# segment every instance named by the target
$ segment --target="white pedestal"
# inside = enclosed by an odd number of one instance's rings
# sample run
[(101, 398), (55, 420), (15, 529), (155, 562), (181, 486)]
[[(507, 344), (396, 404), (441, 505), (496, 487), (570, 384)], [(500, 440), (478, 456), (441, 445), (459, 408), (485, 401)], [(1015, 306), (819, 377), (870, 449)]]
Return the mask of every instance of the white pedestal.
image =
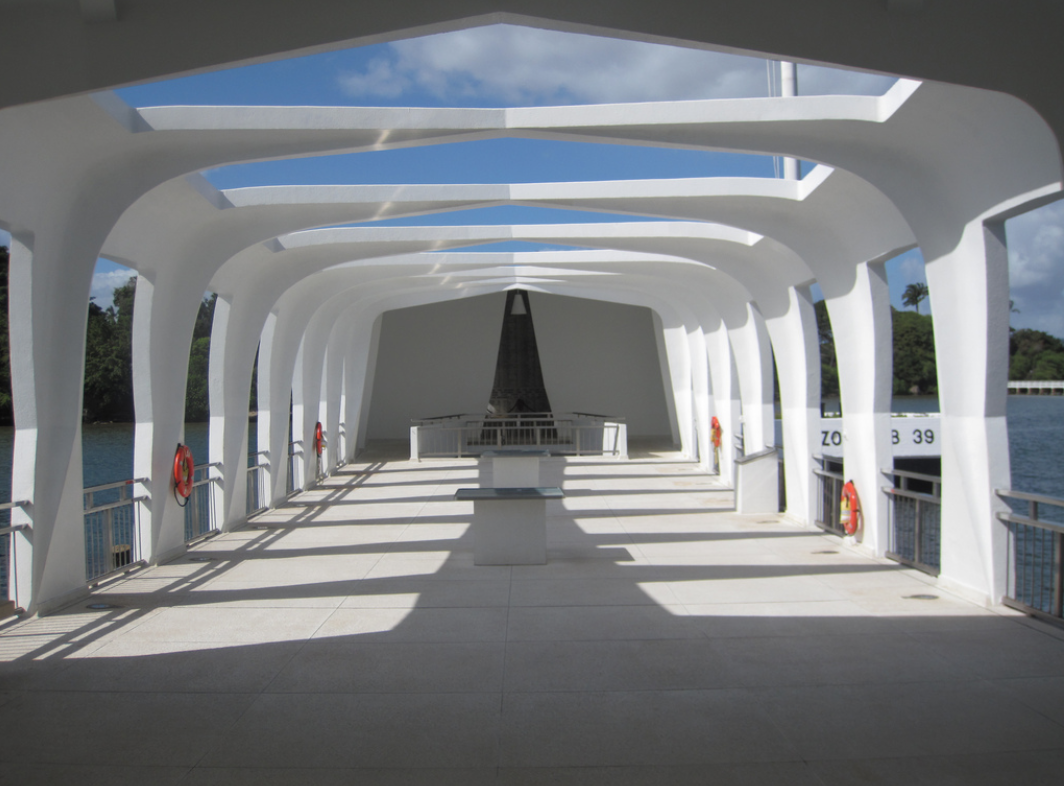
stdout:
[[(481, 457), (480, 472), (480, 487), (507, 488), (532, 488), (539, 487), (541, 482), (540, 471), (541, 460), (549, 458), (549, 452), (540, 450), (533, 451), (521, 450), (486, 451)], [(486, 473), (490, 461), (490, 483)]]
[(474, 564), (480, 565), (546, 564), (546, 500), (563, 497), (560, 488), (505, 488), (500, 489), (461, 489), (455, 494), (458, 500), (473, 501)]

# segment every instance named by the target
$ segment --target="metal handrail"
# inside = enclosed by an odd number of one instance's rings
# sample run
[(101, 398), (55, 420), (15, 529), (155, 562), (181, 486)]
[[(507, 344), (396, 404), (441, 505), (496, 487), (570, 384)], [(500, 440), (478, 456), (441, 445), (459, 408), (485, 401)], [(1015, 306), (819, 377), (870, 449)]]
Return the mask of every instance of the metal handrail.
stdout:
[(1024, 501), (1034, 502), (1040, 504), (1047, 504), (1053, 506), (1064, 508), (1064, 499), (1052, 497), (1045, 495), (1016, 491), (1005, 489), (996, 489), (995, 492), (998, 496), (1018, 499)]
[(937, 485), (941, 485), (941, 477), (904, 470), (892, 469), (885, 468), (880, 470), (883, 474), (929, 482)]
[(882, 491), (890, 495), (928, 502), (935, 504), (941, 504), (941, 497), (937, 495), (923, 493), (887, 486), (882, 486)]
[(1014, 523), (1037, 527), (1059, 533), (1064, 534), (1064, 525), (1040, 519), (1031, 518), (1017, 515), (1013, 513), (998, 512), (996, 516), (998, 520), (1004, 523)]
[(815, 475), (832, 479), (845, 481), (844, 475), (827, 470), (814, 467), (812, 470)]
[(83, 513), (96, 513), (124, 506), (136, 502), (141, 502), (150, 498), (145, 495), (133, 497), (119, 500), (111, 503), (107, 503), (84, 510)]
[(137, 478), (98, 485), (84, 488), (81, 493), (94, 493), (100, 491), (123, 487), (135, 484), (146, 484), (150, 482), (150, 478)]
[(1064, 525), (1042, 519), (1039, 514), (1039, 505), (1046, 505), (1064, 510), (1064, 500), (1046, 495), (996, 488), (995, 493), (1001, 498), (1028, 502), (1028, 515), (1024, 516), (1013, 512), (998, 511), (995, 517), (1009, 528), (1009, 564), (1008, 593), (1003, 600), (1004, 604), (1033, 615), (1060, 623), (1064, 615)]
[(431, 425), (443, 421), (464, 419), (474, 422), (491, 422), (516, 421), (527, 422), (539, 420), (548, 421), (556, 421), (571, 420), (571, 416), (581, 417), (613, 422), (624, 422), (626, 417), (575, 412), (529, 412), (527, 413), (510, 413), (498, 415), (466, 413), (426, 418), (411, 418), (412, 425)]

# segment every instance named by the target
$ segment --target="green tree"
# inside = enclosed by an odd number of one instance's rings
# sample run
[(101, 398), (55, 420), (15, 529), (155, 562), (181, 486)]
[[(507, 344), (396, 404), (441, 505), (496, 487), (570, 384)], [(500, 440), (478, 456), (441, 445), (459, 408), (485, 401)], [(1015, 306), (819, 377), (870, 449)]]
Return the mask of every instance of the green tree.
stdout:
[(193, 339), (189, 357), (185, 410), (185, 422), (201, 422), (209, 419), (209, 378), (210, 336)]
[(86, 421), (129, 421), (134, 419), (132, 368), (132, 337), (133, 315), (137, 277), (132, 275), (124, 284), (114, 290), (112, 306), (105, 310), (91, 300), (88, 307), (85, 358), (85, 373), (83, 393), (83, 416)]
[(931, 316), (907, 311), (899, 311), (892, 308), (893, 328), (893, 390), (895, 395), (907, 395), (915, 392), (924, 393), (933, 393), (937, 391), (937, 371), (935, 354), (933, 321)]
[(193, 331), (193, 338), (191, 346), (186, 384), (185, 417), (186, 422), (200, 422), (208, 420), (210, 415), (209, 402), (209, 369), (210, 347), (214, 311), (217, 300), (217, 294), (210, 294), (201, 300)]
[(904, 291), (902, 301), (905, 306), (914, 307), (919, 315), (919, 304), (928, 297), (929, 293), (928, 287), (926, 283), (918, 282), (909, 284)]
[(839, 396), (839, 387), (837, 361), (832, 327), (825, 301), (821, 300), (814, 303), (814, 309), (816, 314), (821, 365), (821, 397), (827, 397)]
[(1009, 380), (1055, 380), (1064, 379), (1064, 368), (1059, 360), (1064, 356), (1064, 343), (1060, 339), (1042, 331), (1030, 329), (1020, 329), (1012, 332), (1010, 336), (1010, 357)]
[(1047, 351), (1039, 354), (1029, 374), (1029, 379), (1037, 381), (1064, 380), (1064, 353)]

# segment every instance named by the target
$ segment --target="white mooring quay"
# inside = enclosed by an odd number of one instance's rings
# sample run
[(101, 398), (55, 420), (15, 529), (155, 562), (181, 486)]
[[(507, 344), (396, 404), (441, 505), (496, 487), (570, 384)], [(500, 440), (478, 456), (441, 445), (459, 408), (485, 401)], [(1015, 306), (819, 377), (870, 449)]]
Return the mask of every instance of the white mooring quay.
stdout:
[(1055, 380), (1051, 381), (1010, 381), (1008, 385), (1009, 394), (1032, 395), (1064, 395), (1064, 380)]

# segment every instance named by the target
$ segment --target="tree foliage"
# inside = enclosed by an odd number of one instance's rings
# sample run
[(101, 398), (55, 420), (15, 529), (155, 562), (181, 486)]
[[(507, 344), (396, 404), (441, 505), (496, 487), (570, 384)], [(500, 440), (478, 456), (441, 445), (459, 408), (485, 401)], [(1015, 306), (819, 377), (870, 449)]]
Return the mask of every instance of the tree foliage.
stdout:
[(839, 389), (838, 370), (833, 331), (825, 300), (815, 302), (814, 306), (817, 322), (821, 369), (821, 396), (825, 398), (839, 396)]
[(217, 299), (217, 294), (212, 294), (201, 301), (193, 331), (193, 338), (190, 350), (186, 390), (185, 417), (186, 422), (200, 422), (208, 420), (210, 415), (209, 400), (209, 366), (211, 335), (213, 316)]
[(1064, 379), (1064, 343), (1060, 339), (1041, 331), (1030, 329), (1020, 329), (1012, 332), (1010, 336), (1010, 359), (1009, 380), (1043, 381)]
[(893, 391), (895, 395), (926, 394), (937, 392), (937, 372), (935, 352), (933, 320), (930, 315), (922, 315), (916, 312), (900, 311), (892, 308), (893, 334)]
[(132, 367), (132, 338), (133, 316), (137, 278), (133, 275), (122, 285), (114, 290), (112, 306), (105, 310), (91, 300), (88, 307), (86, 339), (85, 371), (83, 393), (83, 417), (86, 422), (101, 421), (129, 421), (134, 419)]
[(915, 308), (918, 315), (919, 313), (919, 304), (929, 296), (929, 290), (927, 284), (922, 282), (916, 282), (908, 285), (904, 291), (902, 299), (903, 305)]

